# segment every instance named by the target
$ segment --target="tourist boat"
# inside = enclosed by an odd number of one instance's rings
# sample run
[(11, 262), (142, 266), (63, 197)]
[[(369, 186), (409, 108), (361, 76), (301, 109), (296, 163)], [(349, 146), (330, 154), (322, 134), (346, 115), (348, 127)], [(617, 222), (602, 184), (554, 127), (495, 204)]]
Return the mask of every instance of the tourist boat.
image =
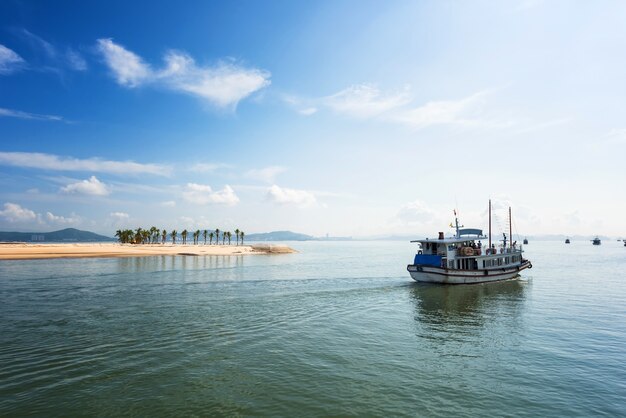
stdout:
[[(483, 235), (483, 230), (466, 228), (460, 229), (455, 210), (455, 225), (456, 234), (452, 237), (444, 237), (444, 233), (440, 231), (437, 239), (423, 239), (411, 241), (418, 244), (418, 250), (413, 263), (407, 266), (408, 271), (413, 279), (419, 282), (425, 282), (451, 284), (469, 284), (505, 280), (517, 277), (520, 272), (527, 268), (532, 268), (531, 262), (522, 256), (523, 249), (510, 239), (512, 235), (511, 220), (511, 211), (509, 207), (509, 240), (504, 233), (502, 243), (498, 248), (491, 241), (491, 201), (489, 201), (489, 236)], [(482, 240), (488, 240), (488, 246), (483, 248)]]
[(594, 246), (595, 245), (601, 245), (601, 240), (597, 236), (592, 240), (591, 240)]
[(526, 237), (523, 241), (523, 244), (526, 245), (528, 244), (528, 240)]
[(571, 239), (567, 238), (566, 237), (565, 244), (570, 244), (570, 240)]

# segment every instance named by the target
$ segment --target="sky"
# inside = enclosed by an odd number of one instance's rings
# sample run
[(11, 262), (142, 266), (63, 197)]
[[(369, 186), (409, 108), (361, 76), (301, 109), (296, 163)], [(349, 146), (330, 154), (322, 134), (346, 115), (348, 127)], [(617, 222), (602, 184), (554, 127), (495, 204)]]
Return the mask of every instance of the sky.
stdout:
[(512, 206), (514, 230), (520, 234), (580, 234), (626, 236), (626, 117), (626, 1), (309, 1), (63, 2), (6, 0), (0, 3), (0, 231), (50, 231), (73, 226), (111, 236), (118, 229), (156, 226), (162, 229), (240, 229), (248, 234), (285, 229), (317, 236), (435, 235), (439, 230), (449, 233), (455, 207), (462, 225), (487, 229), (488, 199), (493, 201), (496, 228), (506, 228), (506, 207)]

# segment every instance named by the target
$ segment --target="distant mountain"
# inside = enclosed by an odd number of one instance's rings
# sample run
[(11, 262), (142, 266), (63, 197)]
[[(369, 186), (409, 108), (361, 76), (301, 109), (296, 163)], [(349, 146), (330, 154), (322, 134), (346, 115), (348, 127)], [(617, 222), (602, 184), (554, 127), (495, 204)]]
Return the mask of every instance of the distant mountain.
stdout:
[(243, 236), (246, 241), (301, 241), (316, 240), (313, 236), (308, 235), (294, 232), (290, 231), (272, 231), (274, 232), (262, 233), (255, 233)]
[(0, 232), (0, 242), (11, 242), (15, 241), (22, 242), (93, 242), (116, 241), (114, 238), (104, 236), (87, 231), (84, 231), (72, 228), (68, 228), (62, 230), (50, 232), (35, 232), (31, 233), (21, 232)]

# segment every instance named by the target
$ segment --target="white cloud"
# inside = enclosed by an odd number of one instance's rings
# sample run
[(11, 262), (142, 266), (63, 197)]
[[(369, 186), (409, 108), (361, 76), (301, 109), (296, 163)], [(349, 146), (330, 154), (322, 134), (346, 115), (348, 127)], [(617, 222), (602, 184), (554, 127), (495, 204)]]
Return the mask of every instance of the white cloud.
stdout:
[(49, 58), (54, 59), (57, 57), (57, 52), (55, 47), (51, 44), (40, 37), (29, 31), (25, 29), (20, 29), (22, 30), (17, 31), (18, 35), (19, 35), (33, 46), (39, 49), (44, 51)]
[(270, 84), (270, 74), (265, 71), (253, 68), (245, 68), (235, 64), (226, 62), (221, 62), (214, 66), (198, 66), (192, 57), (180, 51), (170, 50), (164, 56), (165, 66), (159, 70), (154, 70), (136, 54), (115, 43), (110, 39), (98, 39), (98, 48), (119, 84), (129, 87), (135, 87), (145, 84), (159, 84), (173, 90), (190, 94), (201, 98), (219, 107), (235, 107), (239, 101)]
[(429, 102), (422, 106), (409, 109), (403, 109), (390, 116), (390, 120), (406, 124), (415, 128), (422, 128), (433, 125), (441, 125), (445, 124), (452, 125), (479, 126), (492, 125), (490, 126), (502, 125), (502, 123), (488, 120), (481, 115), (485, 100), (486, 92), (479, 92), (465, 98), (456, 100), (438, 101)]
[(247, 171), (245, 175), (246, 177), (257, 180), (262, 181), (266, 183), (273, 183), (276, 176), (286, 171), (287, 169), (283, 167), (277, 166), (270, 166), (265, 168), (257, 169), (252, 169)]
[(275, 203), (286, 205), (295, 205), (301, 207), (306, 207), (311, 206), (317, 203), (315, 195), (309, 191), (285, 188), (282, 188), (277, 185), (272, 185), (267, 192), (267, 199)]
[(302, 115), (309, 116), (314, 114), (319, 110), (315, 107), (309, 107), (302, 109), (298, 110), (298, 114), (299, 113)]
[(61, 116), (40, 114), (31, 113), (22, 111), (9, 109), (5, 108), (0, 108), (0, 117), (13, 117), (23, 119), (36, 120), (59, 121), (63, 121), (63, 118)]
[(97, 48), (103, 56), (108, 67), (110, 68), (118, 83), (130, 87), (136, 87), (152, 77), (151, 71), (148, 65), (143, 62), (141, 58), (132, 52), (127, 50), (123, 47), (114, 43), (111, 39), (98, 39), (97, 44)]
[(176, 202), (172, 200), (168, 201), (164, 201), (160, 203), (161, 206), (166, 207), (174, 207), (176, 206)]
[(124, 212), (111, 212), (108, 219), (105, 220), (105, 224), (117, 228), (128, 227), (131, 223), (129, 214)]
[(76, 225), (81, 223), (81, 218), (77, 215), (73, 213), (68, 217), (59, 216), (54, 214), (50, 212), (46, 212), (46, 220), (51, 223), (66, 225)]
[(75, 194), (79, 194), (99, 196), (104, 196), (109, 194), (110, 192), (105, 184), (99, 181), (95, 176), (91, 176), (89, 179), (80, 181), (80, 182), (70, 184), (60, 189), (64, 193)]
[(401, 107), (409, 103), (411, 99), (407, 89), (401, 92), (383, 93), (376, 86), (367, 84), (351, 86), (335, 94), (324, 99), (324, 104), (337, 112), (342, 113), (359, 118), (368, 118), (380, 115), (391, 110)]
[(0, 74), (9, 74), (13, 72), (18, 70), (24, 66), (25, 62), (17, 53), (1, 44), (0, 45)]
[(296, 109), (298, 113), (305, 116), (309, 116), (315, 114), (319, 110), (314, 100), (306, 100), (300, 97), (293, 95), (283, 94), (281, 97), (282, 100), (290, 106)]
[(85, 159), (79, 159), (68, 157), (62, 157), (50, 154), (38, 153), (14, 152), (0, 152), (0, 165), (5, 165), (48, 170), (71, 171), (84, 171), (101, 172), (117, 174), (142, 174), (169, 175), (171, 170), (169, 167), (155, 164), (142, 164), (131, 161), (118, 161), (102, 160), (97, 158)]
[(87, 63), (85, 59), (76, 51), (70, 48), (69, 47), (65, 54), (68, 65), (73, 69), (77, 71), (83, 71), (87, 70)]
[(218, 163), (200, 163), (193, 165), (190, 169), (190, 171), (202, 173), (211, 172), (215, 171), (221, 168), (228, 168), (232, 167), (228, 164)]
[(183, 194), (183, 198), (189, 202), (203, 205), (211, 203), (215, 204), (234, 205), (238, 203), (239, 199), (232, 188), (228, 185), (225, 185), (223, 189), (219, 191), (213, 191), (210, 186), (193, 183), (188, 183)]
[(128, 220), (129, 218), (129, 214), (124, 212), (111, 212), (109, 216), (114, 219), (119, 220)]
[(37, 53), (37, 59), (42, 63), (38, 66), (40, 71), (51, 71), (61, 75), (67, 69), (78, 71), (85, 71), (87, 68), (87, 63), (80, 53), (69, 47), (65, 49), (65, 53), (61, 52), (56, 46), (33, 33), (23, 28), (13, 31), (20, 37)]
[(422, 202), (418, 200), (410, 202), (402, 206), (395, 217), (407, 225), (422, 225), (431, 223), (436, 217), (436, 213), (430, 208)]
[(256, 69), (246, 69), (230, 63), (223, 62), (214, 67), (198, 67), (190, 56), (176, 51), (170, 51), (165, 55), (166, 68), (157, 76), (173, 89), (189, 93), (200, 97), (220, 107), (236, 106), (240, 100), (269, 85), (269, 73)]
[[(409, 85), (400, 91), (384, 92), (374, 85), (368, 84), (360, 84), (351, 86), (333, 95), (318, 99), (317, 103), (325, 106), (337, 113), (361, 119), (375, 119), (387, 122), (403, 124), (418, 129), (436, 125), (478, 126), (483, 127), (503, 127), (511, 125), (511, 121), (502, 121), (485, 114), (484, 109), (488, 91), (482, 91), (461, 99), (432, 101), (419, 106), (412, 105), (413, 99), (411, 95)], [(284, 99), (287, 103), (294, 104), (302, 103), (302, 99), (289, 97)]]
[(36, 220), (38, 218), (35, 212), (26, 208), (21, 207), (19, 204), (11, 203), (4, 203), (4, 210), (0, 210), (0, 217), (4, 218), (10, 222), (24, 222)]

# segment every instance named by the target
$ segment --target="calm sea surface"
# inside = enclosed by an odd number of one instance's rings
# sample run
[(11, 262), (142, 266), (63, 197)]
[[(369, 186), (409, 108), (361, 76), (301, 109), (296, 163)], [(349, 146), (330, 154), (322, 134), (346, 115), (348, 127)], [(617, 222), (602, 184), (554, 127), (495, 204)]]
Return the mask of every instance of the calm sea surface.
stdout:
[(626, 250), (621, 243), (606, 240), (599, 248), (588, 242), (536, 242), (524, 247), (535, 268), (524, 271), (521, 280), (480, 285), (448, 286), (416, 284), (405, 270), (413, 255), (413, 245), (402, 242), (318, 242), (290, 243), (300, 254), (234, 257), (174, 257), (17, 261), (0, 261), (0, 416), (119, 415), (369, 416), (626, 416)]

